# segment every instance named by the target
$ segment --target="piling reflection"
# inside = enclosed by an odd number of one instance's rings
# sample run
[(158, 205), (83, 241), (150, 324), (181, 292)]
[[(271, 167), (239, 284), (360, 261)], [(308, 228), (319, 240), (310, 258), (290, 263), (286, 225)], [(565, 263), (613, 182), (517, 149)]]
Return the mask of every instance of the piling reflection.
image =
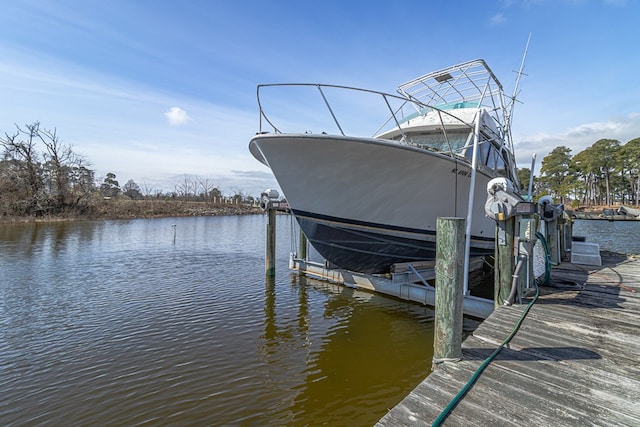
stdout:
[[(297, 293), (297, 314), (294, 319), (285, 314), (281, 314), (282, 319), (278, 322), (277, 300), (277, 287), (275, 278), (266, 276), (265, 281), (264, 314), (264, 332), (262, 336), (262, 345), (261, 352), (268, 362), (270, 357), (280, 358), (284, 357), (292, 359), (298, 357), (300, 363), (304, 364), (305, 356), (310, 340), (310, 333), (309, 329), (310, 323), (307, 291), (305, 286), (292, 286), (291, 291)], [(304, 354), (294, 355), (301, 349)]]
[(264, 333), (265, 345), (276, 344), (275, 338), (277, 334), (276, 321), (276, 302), (275, 279), (273, 276), (266, 276), (265, 281), (265, 302), (264, 307), (265, 331)]
[[(292, 285), (300, 290), (299, 321), (308, 321), (304, 289), (311, 288), (328, 296), (323, 305), (321, 315), (330, 325), (315, 345), (310, 345), (306, 363), (304, 382), (298, 386), (292, 409), (296, 424), (311, 424), (320, 417), (332, 424), (338, 424), (357, 419), (374, 419), (373, 408), (390, 407), (397, 403), (398, 397), (410, 391), (418, 381), (427, 375), (431, 365), (433, 340), (431, 325), (432, 313), (430, 309), (413, 304), (392, 300), (376, 295), (304, 277), (292, 276)], [(416, 334), (417, 317), (423, 321), (421, 333)]]

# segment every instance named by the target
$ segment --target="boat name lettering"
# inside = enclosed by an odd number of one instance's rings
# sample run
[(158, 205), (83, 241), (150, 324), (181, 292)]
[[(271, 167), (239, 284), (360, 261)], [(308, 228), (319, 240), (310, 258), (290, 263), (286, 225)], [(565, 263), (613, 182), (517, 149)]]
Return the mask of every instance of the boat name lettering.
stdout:
[(451, 171), (451, 173), (457, 173), (458, 175), (465, 176), (469, 176), (471, 175), (470, 171), (464, 170), (459, 170), (455, 168), (454, 167)]

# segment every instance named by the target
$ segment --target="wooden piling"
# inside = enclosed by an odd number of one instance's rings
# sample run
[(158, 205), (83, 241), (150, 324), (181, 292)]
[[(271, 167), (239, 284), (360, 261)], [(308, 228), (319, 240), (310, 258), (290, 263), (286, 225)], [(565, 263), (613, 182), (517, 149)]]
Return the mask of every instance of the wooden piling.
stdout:
[(275, 269), (276, 235), (276, 209), (271, 207), (267, 208), (268, 219), (266, 229), (266, 254), (265, 258), (266, 276), (271, 277), (275, 276)]
[(299, 236), (299, 243), (298, 258), (302, 260), (307, 260), (307, 240), (306, 236), (301, 228), (300, 227)]
[(511, 290), (514, 271), (515, 267), (514, 246), (515, 223), (516, 221), (515, 216), (502, 221), (497, 221), (495, 247), (494, 282), (494, 299), (495, 307), (501, 306), (508, 298)]
[(563, 256), (563, 261), (569, 261), (571, 257), (571, 250), (572, 234), (573, 220), (565, 211), (563, 214), (563, 225), (562, 230), (563, 240), (564, 244), (562, 248)]
[(559, 264), (560, 260), (559, 252), (558, 248), (559, 244), (558, 221), (554, 220), (545, 224), (546, 228), (546, 234), (547, 244), (549, 248), (550, 252), (550, 260), (553, 265)]
[(464, 256), (465, 219), (461, 218), (437, 218), (436, 233), (436, 263), (435, 322), (433, 363), (436, 364), (447, 361), (459, 361), (462, 357), (463, 294)]

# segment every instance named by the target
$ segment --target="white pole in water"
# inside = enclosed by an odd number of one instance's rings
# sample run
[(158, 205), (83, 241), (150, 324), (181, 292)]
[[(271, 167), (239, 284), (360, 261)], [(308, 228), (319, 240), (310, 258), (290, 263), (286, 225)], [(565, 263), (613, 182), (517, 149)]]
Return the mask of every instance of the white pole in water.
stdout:
[(465, 248), (464, 262), (463, 287), (463, 295), (468, 295), (468, 285), (470, 250), (471, 230), (473, 212), (477, 163), (477, 154), (479, 142), (479, 136), (480, 122), (482, 118), (481, 109), (478, 109), (475, 125), (475, 130), (472, 160), (472, 165), (468, 204), (468, 209), (466, 223)]

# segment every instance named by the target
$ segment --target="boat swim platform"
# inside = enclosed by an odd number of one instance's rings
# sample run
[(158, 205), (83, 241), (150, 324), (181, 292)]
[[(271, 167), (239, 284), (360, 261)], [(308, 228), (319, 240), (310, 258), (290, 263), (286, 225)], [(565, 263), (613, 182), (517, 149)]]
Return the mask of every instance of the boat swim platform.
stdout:
[[(420, 303), (431, 306), (435, 306), (435, 288), (426, 282), (435, 279), (435, 271), (432, 265), (409, 264), (395, 265), (394, 271), (388, 275), (374, 275), (355, 272), (337, 268), (331, 268), (322, 263), (299, 259), (292, 256), (290, 259), (289, 268), (301, 274), (309, 275), (322, 280), (346, 286), (378, 293), (396, 298)], [(494, 301), (471, 295), (465, 295), (463, 302), (463, 311), (465, 315), (485, 320), (494, 310)], [(470, 271), (481, 267), (483, 262), (482, 258), (475, 258), (470, 260)]]
[[(640, 426), (640, 258), (603, 253), (603, 267), (587, 268), (565, 263), (553, 268), (549, 286), (540, 287), (540, 295), (510, 343), (492, 361), (441, 425), (450, 426)], [(378, 421), (376, 427), (399, 426), (431, 426), (443, 410), (468, 381), (485, 359), (499, 347), (511, 332), (526, 306), (515, 305), (496, 309), (463, 343), (463, 361), (442, 363), (402, 401)]]

